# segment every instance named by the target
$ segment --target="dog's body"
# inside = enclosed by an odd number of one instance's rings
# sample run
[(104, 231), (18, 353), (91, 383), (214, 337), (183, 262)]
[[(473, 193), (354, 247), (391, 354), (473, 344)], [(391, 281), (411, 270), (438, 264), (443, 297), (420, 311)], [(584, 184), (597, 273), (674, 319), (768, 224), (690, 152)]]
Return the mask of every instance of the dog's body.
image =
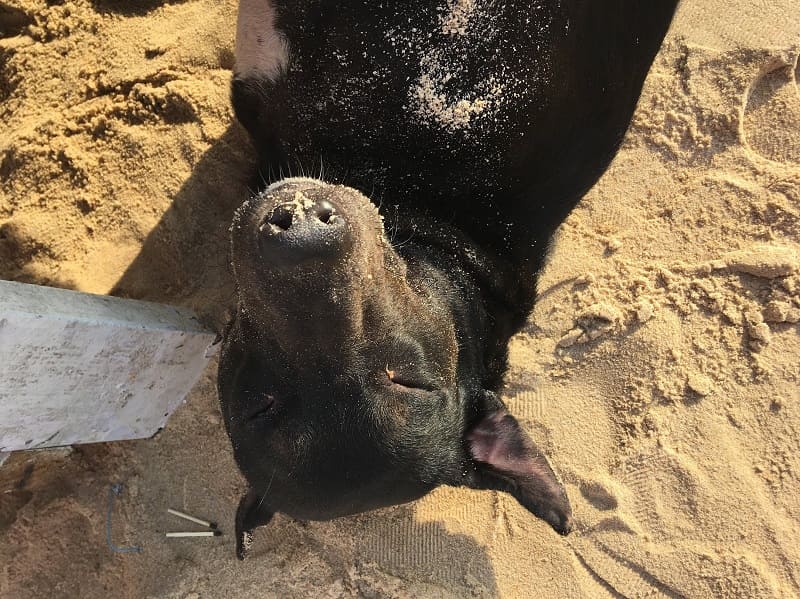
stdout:
[[(473, 0), (381, 2), (374, 0), (241, 0), (232, 103), (260, 152), (260, 178), (267, 187), (243, 206), (232, 226), (232, 252), (241, 306), (225, 340), (219, 375), (220, 399), (237, 461), (252, 487), (236, 518), (240, 538), (279, 510), (300, 518), (324, 519), (415, 499), (440, 483), (506, 490), (563, 534), (572, 526), (566, 494), (545, 460), (495, 395), (502, 383), (508, 339), (521, 327), (534, 302), (536, 278), (553, 232), (612, 160), (633, 113), (645, 76), (668, 27), (677, 2), (673, 0), (547, 0), (540, 2)], [(307, 179), (279, 179), (306, 171), (349, 187)]]

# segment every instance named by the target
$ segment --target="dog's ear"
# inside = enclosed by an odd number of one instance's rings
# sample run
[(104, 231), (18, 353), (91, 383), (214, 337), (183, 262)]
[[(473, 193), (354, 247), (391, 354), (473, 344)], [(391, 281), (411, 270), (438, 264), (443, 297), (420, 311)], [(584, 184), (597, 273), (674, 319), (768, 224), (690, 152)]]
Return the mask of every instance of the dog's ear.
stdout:
[(573, 527), (571, 508), (564, 488), (555, 475), (545, 457), (498, 398), (492, 392), (485, 392), (483, 414), (473, 426), (466, 431), (465, 442), (472, 464), (467, 473), (467, 485), (473, 488), (498, 490), (510, 493), (528, 510), (551, 525), (559, 533), (566, 536)]

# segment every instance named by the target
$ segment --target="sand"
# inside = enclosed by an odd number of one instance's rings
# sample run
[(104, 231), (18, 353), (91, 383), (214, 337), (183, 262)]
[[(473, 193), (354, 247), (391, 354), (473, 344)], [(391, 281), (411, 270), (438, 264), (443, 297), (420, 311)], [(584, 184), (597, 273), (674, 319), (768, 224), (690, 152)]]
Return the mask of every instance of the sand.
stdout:
[[(561, 228), (530, 324), (511, 344), (511, 370), (504, 396), (565, 480), (579, 530), (565, 540), (505, 495), (444, 488), (413, 504), (326, 523), (299, 523), (282, 516), (257, 533), (249, 562), (235, 561), (232, 516), (242, 487), (216, 407), (214, 364), (162, 433), (150, 440), (13, 455), (0, 470), (0, 597), (230, 597), (792, 597), (800, 595), (800, 262), (800, 95), (797, 88), (800, 20), (795, 1), (686, 0), (649, 77), (631, 129), (613, 166)], [(0, 4), (0, 278), (190, 305), (211, 325), (222, 321), (232, 296), (226, 253), (229, 217), (245, 197), (253, 150), (232, 118), (228, 97), (236, 5), (226, 1), (6, 0)], [(164, 539), (164, 532), (188, 527), (165, 511), (170, 507), (218, 521), (226, 534), (216, 539)], [(143, 546), (143, 553), (112, 553), (105, 544), (109, 486), (125, 483), (112, 511), (115, 544)]]

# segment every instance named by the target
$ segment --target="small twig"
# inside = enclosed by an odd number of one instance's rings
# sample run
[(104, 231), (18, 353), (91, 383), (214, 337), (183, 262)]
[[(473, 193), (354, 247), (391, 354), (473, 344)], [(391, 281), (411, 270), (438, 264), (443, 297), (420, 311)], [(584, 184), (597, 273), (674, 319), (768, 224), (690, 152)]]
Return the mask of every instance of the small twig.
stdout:
[(213, 522), (209, 522), (195, 517), (179, 511), (170, 508), (166, 511), (171, 514), (184, 519), (207, 527), (213, 529), (217, 529), (217, 524)]
[(200, 537), (221, 536), (222, 532), (218, 530), (209, 530), (211, 531), (189, 532), (167, 532), (165, 536), (169, 538), (192, 537)]

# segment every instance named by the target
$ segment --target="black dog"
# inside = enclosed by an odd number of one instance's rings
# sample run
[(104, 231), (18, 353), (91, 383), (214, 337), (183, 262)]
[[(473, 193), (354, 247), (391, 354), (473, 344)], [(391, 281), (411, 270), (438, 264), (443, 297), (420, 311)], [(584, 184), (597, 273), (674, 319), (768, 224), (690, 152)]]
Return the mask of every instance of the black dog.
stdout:
[[(219, 394), (235, 457), (251, 488), (237, 512), (238, 555), (243, 558), (250, 532), (280, 511), (301, 519), (327, 519), (412, 500), (443, 484), (507, 491), (561, 534), (569, 533), (573, 519), (566, 494), (544, 457), (495, 394), (502, 385), (509, 337), (521, 328), (535, 300), (536, 276), (545, 259), (551, 235), (612, 159), (627, 128), (647, 72), (673, 16), (677, 0), (507, 0), (415, 0), (384, 2), (373, 0), (241, 0), (232, 104), (261, 154), (260, 192), (241, 206), (232, 225), (232, 259), (239, 297), (238, 311), (226, 334), (219, 370)], [(312, 171), (319, 179), (281, 177)]]

